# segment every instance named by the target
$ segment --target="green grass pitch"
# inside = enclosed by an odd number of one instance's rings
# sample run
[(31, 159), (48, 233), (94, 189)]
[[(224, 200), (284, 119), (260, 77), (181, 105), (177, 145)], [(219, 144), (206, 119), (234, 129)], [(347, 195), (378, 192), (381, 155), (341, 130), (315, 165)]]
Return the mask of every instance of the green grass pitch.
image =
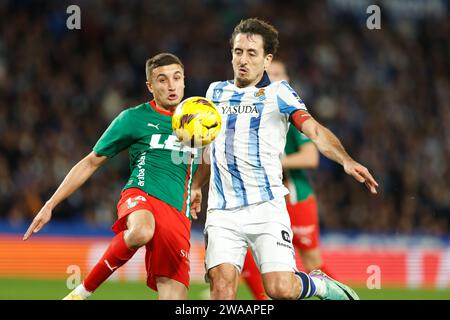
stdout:
[[(65, 280), (44, 280), (22, 279), (0, 279), (0, 300), (58, 300), (62, 298), (71, 291), (66, 286)], [(361, 299), (392, 300), (450, 300), (450, 290), (420, 289), (415, 290), (407, 289), (384, 288), (370, 290), (366, 288), (355, 288)], [(157, 294), (145, 286), (144, 282), (116, 282), (108, 281), (101, 286), (90, 299), (95, 300), (136, 300), (157, 299)], [(193, 300), (202, 300), (208, 298), (209, 286), (203, 283), (192, 283), (188, 295), (188, 299)], [(253, 299), (246, 285), (242, 283), (239, 288), (238, 295), (238, 300), (246, 300)]]

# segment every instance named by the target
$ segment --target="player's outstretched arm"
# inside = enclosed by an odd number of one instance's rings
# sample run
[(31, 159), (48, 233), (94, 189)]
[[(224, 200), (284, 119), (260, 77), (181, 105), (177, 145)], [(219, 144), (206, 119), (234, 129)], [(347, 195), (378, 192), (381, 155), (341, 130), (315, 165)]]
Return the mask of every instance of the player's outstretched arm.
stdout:
[(337, 162), (343, 166), (346, 173), (352, 176), (361, 183), (364, 183), (371, 193), (376, 194), (377, 190), (378, 184), (368, 170), (368, 169), (351, 158), (345, 150), (338, 138), (328, 129), (320, 124), (311, 117), (304, 121), (299, 125), (294, 121), (295, 126), (312, 140), (322, 154), (323, 154), (330, 159)]
[(80, 187), (108, 158), (105, 156), (101, 156), (91, 152), (71, 169), (63, 181), (50, 199), (48, 200), (35, 217), (23, 237), (23, 240), (27, 240), (32, 234), (40, 231), (45, 224), (48, 223), (51, 218), (53, 209), (61, 202), (68, 197)]

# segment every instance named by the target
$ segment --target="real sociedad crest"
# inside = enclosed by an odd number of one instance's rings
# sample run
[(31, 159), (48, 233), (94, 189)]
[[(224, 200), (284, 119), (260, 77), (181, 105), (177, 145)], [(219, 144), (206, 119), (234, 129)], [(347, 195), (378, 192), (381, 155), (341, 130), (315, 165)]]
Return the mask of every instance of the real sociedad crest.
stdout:
[(266, 98), (265, 93), (265, 89), (259, 89), (258, 92), (255, 93), (254, 96), (257, 97), (259, 101), (264, 101)]

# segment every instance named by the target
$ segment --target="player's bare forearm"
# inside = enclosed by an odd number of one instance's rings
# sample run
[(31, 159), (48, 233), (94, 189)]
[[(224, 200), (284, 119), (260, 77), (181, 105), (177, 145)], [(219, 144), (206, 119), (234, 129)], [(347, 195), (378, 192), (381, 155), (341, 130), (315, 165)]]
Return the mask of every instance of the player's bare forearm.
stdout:
[(32, 234), (40, 231), (43, 227), (46, 224), (51, 220), (53, 209), (61, 202), (68, 197), (82, 185), (95, 171), (99, 167), (108, 159), (104, 156), (99, 156), (92, 152), (78, 163), (72, 168), (56, 191), (53, 195), (40, 210), (33, 220), (23, 237), (24, 241), (30, 238)]
[(361, 183), (364, 183), (371, 193), (377, 194), (378, 184), (372, 176), (366, 167), (363, 166), (351, 158), (345, 150), (337, 137), (328, 129), (321, 125), (313, 119), (311, 118), (303, 122), (300, 126), (295, 126), (313, 141), (321, 153), (330, 159), (337, 162), (343, 166), (346, 173), (352, 176)]
[(209, 154), (209, 145), (203, 151), (202, 157), (202, 161), (199, 165), (195, 174), (194, 175), (192, 184), (191, 189), (191, 215), (194, 220), (198, 218), (197, 214), (201, 212), (202, 194), (202, 187), (206, 184), (209, 179), (210, 175)]
[(198, 167), (196, 172), (194, 175), (192, 185), (192, 189), (200, 189), (208, 182), (210, 175), (210, 168), (209, 157), (210, 147), (209, 145), (203, 149), (202, 156), (202, 160)]
[(282, 159), (282, 163), (283, 169), (304, 169), (317, 168), (319, 164), (319, 153), (316, 147), (313, 143), (306, 143), (300, 147), (299, 151), (288, 155)]
[(93, 152), (92, 152), (77, 163), (68, 173), (63, 181), (55, 192), (52, 196), (47, 202), (46, 206), (47, 205), (52, 209), (55, 207), (65, 199), (67, 198), (84, 184), (101, 165), (107, 160), (107, 156), (101, 156), (97, 155)]
[(206, 164), (204, 161), (198, 166), (196, 173), (194, 175), (192, 185), (192, 189), (201, 189), (208, 181), (210, 177), (210, 166), (207, 162)]
[(344, 166), (345, 161), (352, 161), (352, 159), (345, 150), (343, 146), (337, 137), (328, 129), (317, 122), (312, 118), (302, 123), (301, 129), (304, 134), (310, 138), (317, 147), (320, 152), (328, 158)]

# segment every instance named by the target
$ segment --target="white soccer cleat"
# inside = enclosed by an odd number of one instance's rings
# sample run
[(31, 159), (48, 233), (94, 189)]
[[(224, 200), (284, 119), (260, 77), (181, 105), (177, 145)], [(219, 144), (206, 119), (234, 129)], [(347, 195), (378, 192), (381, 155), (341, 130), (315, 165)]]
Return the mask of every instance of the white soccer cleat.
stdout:
[(93, 293), (88, 291), (87, 291), (83, 284), (80, 284), (72, 291), (66, 296), (61, 300), (85, 300)]

